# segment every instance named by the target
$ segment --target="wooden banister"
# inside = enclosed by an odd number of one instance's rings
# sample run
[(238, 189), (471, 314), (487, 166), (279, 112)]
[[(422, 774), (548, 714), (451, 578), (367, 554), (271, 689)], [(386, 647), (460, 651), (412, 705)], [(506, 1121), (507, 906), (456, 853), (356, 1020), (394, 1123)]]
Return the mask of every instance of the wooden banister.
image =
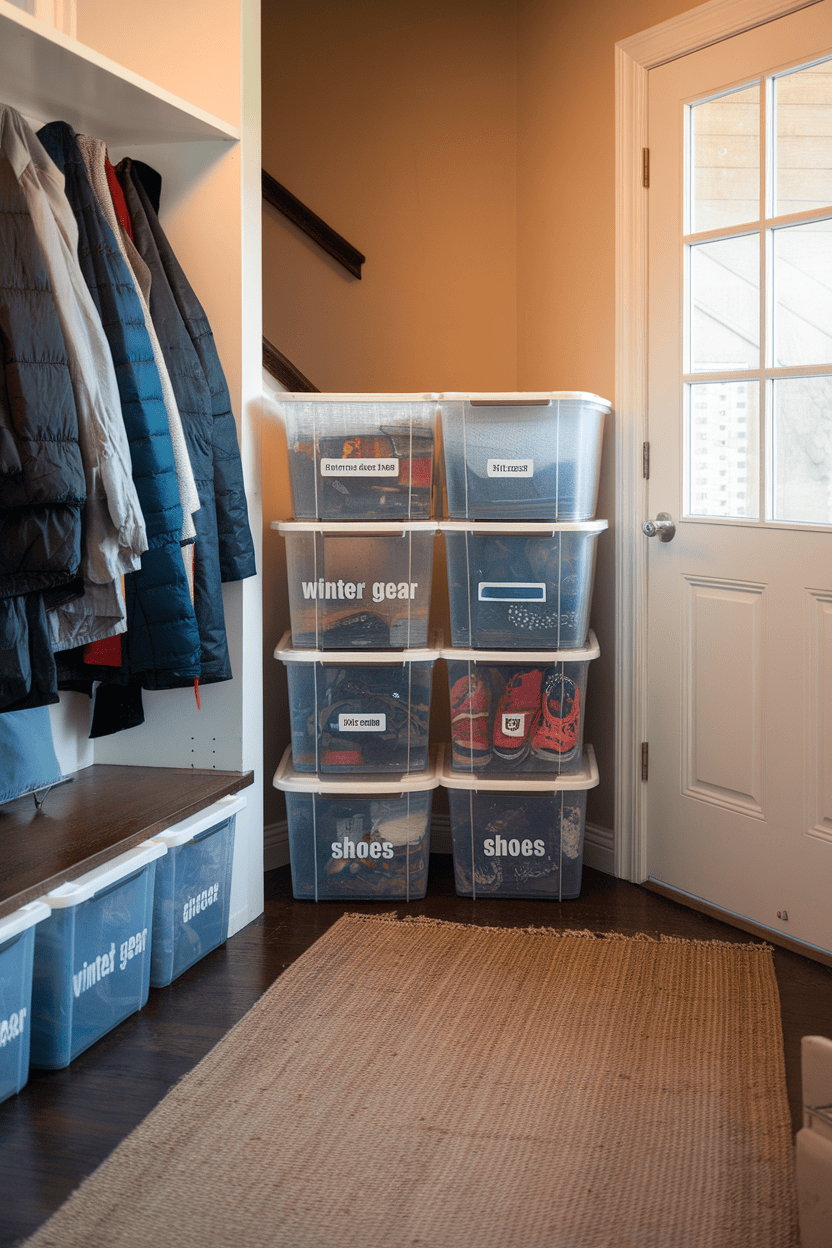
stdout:
[(265, 200), (290, 220), (318, 245), (357, 278), (361, 279), (361, 267), (366, 260), (365, 256), (320, 218), (268, 173), (262, 169), (262, 193)]
[(267, 338), (263, 337), (262, 342), (262, 355), (263, 365), (272, 376), (290, 392), (319, 392), (318, 388), (295, 367), (284, 355), (275, 348)]

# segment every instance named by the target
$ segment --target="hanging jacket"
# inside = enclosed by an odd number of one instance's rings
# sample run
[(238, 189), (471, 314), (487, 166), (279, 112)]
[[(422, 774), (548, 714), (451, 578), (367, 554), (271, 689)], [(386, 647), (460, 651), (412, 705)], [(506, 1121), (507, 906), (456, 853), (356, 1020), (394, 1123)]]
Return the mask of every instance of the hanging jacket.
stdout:
[[(144, 185), (130, 161), (122, 161), (117, 169), (123, 183), (128, 176), (141, 203), (167, 279), (186, 327), (196, 350), (211, 396), (211, 452), (213, 460), (214, 506), (216, 511), (219, 548), (218, 552), (221, 580), (227, 582), (244, 579), (256, 574), (254, 547), (249, 525), (247, 503), (236, 426), (228, 388), (207, 316), (185, 275), (163, 231)], [(153, 170), (146, 170), (142, 176), (152, 181)]]
[(64, 192), (64, 179), (23, 117), (12, 108), (0, 106), (3, 148), (15, 168), (49, 279), (66, 350), (78, 419), (79, 443), (86, 481), (81, 570), (84, 578), (84, 595), (50, 612), (52, 648), (63, 649), (123, 631), (126, 625), (121, 576), (140, 567), (140, 555), (147, 547), (144, 522), (132, 477), (132, 468), (112, 361), (99, 316), (83, 278), (77, 259), (77, 224)]
[(49, 640), (45, 606), (80, 594), (82, 514), (86, 496), (84, 469), (80, 451), (77, 413), (64, 341), (46, 268), (19, 181), (23, 168), (19, 151), (11, 145), (7, 151), (5, 124), (0, 135), (0, 385), (0, 711), (44, 705), (58, 700), (54, 661)]
[(182, 542), (194, 541), (196, 531), (192, 513), (199, 508), (199, 499), (189, 458), (180, 416), (164, 358), (147, 302), (150, 291), (150, 276), (131, 241), (120, 226), (107, 178), (108, 161), (105, 141), (78, 134), (77, 142), (94, 193), (130, 273), (134, 279), (137, 298), (141, 306), (148, 335), (159, 375), (167, 413), (183, 515)]
[(86, 669), (79, 651), (70, 651), (59, 657), (60, 687), (88, 687), (94, 677), (123, 683), (133, 680), (150, 689), (186, 687), (199, 676), (199, 637), (179, 545), (182, 528), (182, 513), (167, 416), (158, 372), (133, 280), (91, 187), (74, 131), (66, 122), (52, 122), (37, 135), (65, 178), (65, 189), (79, 228), (79, 264), (99, 313), (113, 359), (133, 466), (133, 476), (145, 521), (148, 543), (140, 570), (125, 577), (128, 626), (121, 669)]
[[(217, 507), (214, 486), (214, 401), (199, 357), (169, 283), (156, 240), (162, 231), (151, 207), (146, 208), (131, 175), (131, 160), (121, 161), (117, 170), (129, 213), (134, 243), (151, 274), (150, 311), (157, 329), (182, 420), (201, 505), (194, 517), (197, 531), (194, 565), (194, 604), (201, 642), (201, 684), (232, 679), (227, 643), (222, 598)], [(152, 228), (148, 212), (154, 216), (156, 229)]]

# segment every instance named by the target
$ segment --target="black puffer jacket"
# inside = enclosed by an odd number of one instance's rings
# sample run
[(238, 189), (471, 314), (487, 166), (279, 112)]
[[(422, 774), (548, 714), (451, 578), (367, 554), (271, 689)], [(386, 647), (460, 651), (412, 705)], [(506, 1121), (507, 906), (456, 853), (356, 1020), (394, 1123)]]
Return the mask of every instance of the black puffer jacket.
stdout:
[(86, 494), (85, 477), (80, 451), (76, 408), (63, 337), (35, 231), (14, 169), (0, 148), (0, 490), (0, 711), (43, 705), (58, 701), (55, 667), (48, 636), (45, 608), (81, 594), (83, 585), (80, 579), (82, 512)]

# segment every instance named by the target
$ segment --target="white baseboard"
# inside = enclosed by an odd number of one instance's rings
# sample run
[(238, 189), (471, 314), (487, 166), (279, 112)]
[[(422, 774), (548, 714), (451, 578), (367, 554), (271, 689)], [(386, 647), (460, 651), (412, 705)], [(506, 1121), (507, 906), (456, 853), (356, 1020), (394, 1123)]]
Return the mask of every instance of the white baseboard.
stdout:
[[(588, 823), (585, 828), (583, 861), (585, 865), (609, 874), (614, 874), (614, 838), (612, 830)], [(267, 826), (264, 830), (264, 870), (270, 870), (287, 865), (289, 861), (288, 826), (287, 820), (282, 820)], [(434, 815), (431, 821), (431, 853), (452, 854), (452, 844), (450, 816), (446, 814)]]

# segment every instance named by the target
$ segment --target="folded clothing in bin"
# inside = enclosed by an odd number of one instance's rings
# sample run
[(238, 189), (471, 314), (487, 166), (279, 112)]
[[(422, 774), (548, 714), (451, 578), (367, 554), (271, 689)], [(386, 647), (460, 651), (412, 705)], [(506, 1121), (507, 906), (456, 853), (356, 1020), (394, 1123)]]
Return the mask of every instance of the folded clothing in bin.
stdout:
[(156, 860), (167, 852), (164, 845), (151, 839), (82, 876), (51, 891), (43, 899), (52, 913), (36, 928), (32, 998), (31, 1066), (53, 1069), (62, 1068), (128, 1016), (142, 1008), (148, 998), (152, 937), (153, 900)]
[(505, 896), (559, 900), (573, 899), (580, 894), (587, 790), (600, 782), (592, 745), (585, 746), (580, 772), (548, 778), (528, 776), (516, 779), (455, 773), (446, 759), (440, 782), (448, 790), (456, 893), (462, 896)]
[(27, 1083), (30, 1062), (31, 1004), (35, 925), (50, 916), (49, 906), (37, 900), (0, 919), (0, 1102), (17, 1092)]
[(299, 519), (366, 520), (396, 518), (425, 519), (431, 516), (435, 455), (436, 399), (426, 395), (301, 395), (282, 395), (280, 403), (286, 426), (294, 518)]
[(392, 776), (364, 776), (353, 779), (302, 775), (292, 767), (292, 751), (288, 747), (275, 774), (274, 785), (286, 794), (292, 886), (295, 898), (319, 901), (346, 898), (354, 900), (415, 900), (425, 896), (429, 863), (431, 799), (438, 780), (436, 753), (424, 774)]
[(585, 647), (564, 651), (501, 651), (442, 649), (447, 664), (451, 713), (451, 763), (453, 770), (484, 773), (531, 773), (564, 774), (577, 771), (582, 767), (584, 712), (589, 661), (601, 653), (591, 629)]
[(287, 668), (294, 768), (297, 772), (346, 773), (418, 772), (427, 767), (432, 676), (442, 637), (433, 637), (433, 648), (403, 651), (313, 651), (292, 649), (290, 633), (285, 634), (274, 654)]
[(166, 986), (196, 962), (225, 941), (228, 933), (233, 855), (237, 813), (246, 806), (244, 794), (234, 794), (223, 798), (206, 809), (174, 825), (153, 838), (165, 846), (167, 852), (157, 865), (154, 896), (150, 984), (154, 987)]

